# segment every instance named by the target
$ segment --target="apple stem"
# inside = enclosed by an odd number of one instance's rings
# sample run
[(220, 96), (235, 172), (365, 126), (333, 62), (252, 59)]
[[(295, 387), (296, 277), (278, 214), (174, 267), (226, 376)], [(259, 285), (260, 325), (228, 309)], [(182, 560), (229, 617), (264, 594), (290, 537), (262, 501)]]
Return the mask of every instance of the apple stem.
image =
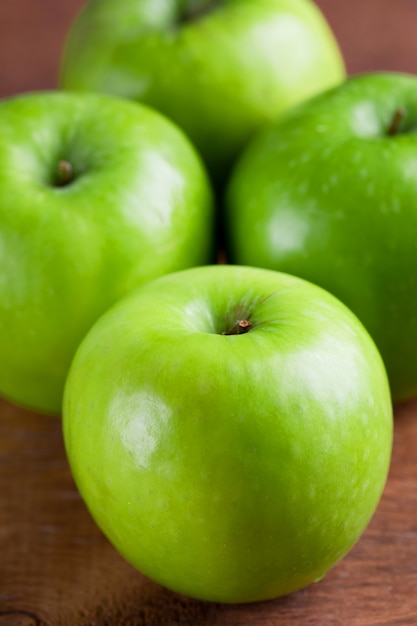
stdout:
[(406, 113), (405, 109), (400, 107), (395, 112), (392, 119), (390, 126), (388, 130), (388, 135), (390, 136), (394, 136), (398, 134), (400, 125), (406, 114)]
[(230, 331), (223, 334), (228, 335), (235, 335), (244, 334), (250, 331), (252, 327), (252, 325), (250, 321), (246, 320), (237, 320), (236, 322)]
[(74, 173), (72, 164), (69, 161), (63, 160), (58, 163), (56, 186), (60, 187), (65, 186), (71, 183), (74, 179)]

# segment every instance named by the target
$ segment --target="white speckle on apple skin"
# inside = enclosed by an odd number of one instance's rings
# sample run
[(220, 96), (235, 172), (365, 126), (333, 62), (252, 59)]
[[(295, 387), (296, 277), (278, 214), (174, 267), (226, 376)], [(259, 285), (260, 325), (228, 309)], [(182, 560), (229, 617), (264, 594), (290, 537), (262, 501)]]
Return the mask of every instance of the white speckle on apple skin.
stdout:
[(367, 195), (370, 197), (374, 196), (375, 192), (375, 184), (372, 182), (368, 184), (367, 191)]
[(328, 160), (334, 151), (334, 149), (332, 146), (328, 146), (322, 150), (321, 153), (323, 158)]
[(303, 181), (299, 186), (298, 191), (300, 195), (306, 195), (309, 189), (309, 185), (308, 181)]
[(397, 198), (399, 197), (394, 197), (392, 200), (391, 207), (392, 211), (396, 213), (399, 213), (401, 208), (399, 199)]

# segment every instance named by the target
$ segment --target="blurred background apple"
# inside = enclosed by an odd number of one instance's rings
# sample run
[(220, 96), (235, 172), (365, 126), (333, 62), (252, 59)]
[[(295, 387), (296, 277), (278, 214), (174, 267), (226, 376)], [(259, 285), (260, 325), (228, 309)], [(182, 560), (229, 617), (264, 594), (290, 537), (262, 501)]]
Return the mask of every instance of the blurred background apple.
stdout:
[[(52, 88), (56, 86), (59, 63), (63, 41), (74, 18), (84, 4), (84, 0), (43, 0), (36, 2), (32, 0), (15, 0), (11, 3), (1, 0), (0, 8), (0, 97), (27, 90)], [(380, 0), (353, 0), (349, 1), (317, 0), (317, 4), (331, 25), (340, 44), (350, 74), (378, 69), (417, 72), (417, 54), (410, 54), (411, 42), (415, 41), (416, 8), (415, 3), (409, 0), (395, 3), (395, 10), (389, 11), (383, 10)]]

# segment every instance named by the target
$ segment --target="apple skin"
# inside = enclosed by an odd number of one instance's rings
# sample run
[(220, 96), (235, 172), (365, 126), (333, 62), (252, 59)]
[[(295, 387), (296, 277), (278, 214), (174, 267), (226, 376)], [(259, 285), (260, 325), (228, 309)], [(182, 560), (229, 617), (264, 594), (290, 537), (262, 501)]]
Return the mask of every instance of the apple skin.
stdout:
[[(225, 201), (227, 253), (230, 262), (280, 270), (297, 275), (318, 284), (336, 295), (361, 319), (378, 346), (386, 365), (395, 401), (407, 399), (417, 394), (417, 307), (415, 299), (417, 288), (417, 129), (417, 77), (395, 73), (373, 73), (350, 78), (345, 84), (302, 105), (256, 137), (241, 157), (230, 179)], [(407, 112), (396, 135), (387, 134), (398, 108), (404, 108)]]
[(204, 158), (215, 181), (223, 180), (230, 165), (254, 131), (296, 103), (340, 82), (345, 78), (344, 64), (338, 45), (328, 24), (316, 5), (308, 0), (240, 0), (209, 2), (137, 0), (94, 0), (83, 8), (70, 30), (63, 55), (60, 83), (64, 89), (100, 91), (147, 103), (175, 121), (190, 137)]
[[(14, 402), (40, 412), (60, 413), (65, 377), (77, 346), (94, 321), (111, 305), (135, 287), (162, 274), (207, 262), (212, 258), (213, 236), (212, 195), (207, 175), (199, 157), (184, 134), (159, 114), (144, 107), (103, 95), (45, 92), (14, 97), (0, 102), (0, 329), (0, 394)], [(58, 162), (71, 161), (75, 179), (67, 185), (57, 186)]]
[[(184, 270), (148, 283), (117, 304), (96, 323), (79, 347), (68, 377), (64, 398), (63, 435), (74, 479), (95, 521), (121, 554), (148, 577), (171, 589), (198, 599), (228, 603), (259, 601), (287, 594), (321, 578), (358, 540), (373, 515), (386, 481), (392, 446), (392, 408), (387, 377), (379, 352), (360, 322), (344, 305), (322, 289), (290, 275), (254, 268), (219, 265)], [(251, 321), (252, 327), (246, 334), (226, 335), (239, 319)]]

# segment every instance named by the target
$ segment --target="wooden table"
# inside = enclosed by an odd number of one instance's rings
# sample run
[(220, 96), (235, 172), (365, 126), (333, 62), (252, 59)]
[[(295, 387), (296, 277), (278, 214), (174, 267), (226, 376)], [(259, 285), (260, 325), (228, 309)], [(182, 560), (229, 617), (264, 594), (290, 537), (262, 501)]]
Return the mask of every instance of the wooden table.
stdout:
[[(189, 600), (161, 588), (134, 571), (109, 545), (90, 518), (73, 484), (64, 453), (60, 420), (32, 414), (0, 400), (0, 626), (246, 626), (258, 624), (265, 626), (410, 626), (417, 623), (417, 401), (395, 407), (395, 442), (391, 472), (380, 506), (365, 534), (348, 556), (319, 583), (283, 599), (255, 605), (223, 606)], [(0, 0), (0, 97), (29, 90), (54, 88), (63, 36), (83, 0)], [(377, 69), (403, 70), (417, 73), (417, 3), (413, 0), (319, 0), (321, 6), (339, 38), (350, 73)]]

